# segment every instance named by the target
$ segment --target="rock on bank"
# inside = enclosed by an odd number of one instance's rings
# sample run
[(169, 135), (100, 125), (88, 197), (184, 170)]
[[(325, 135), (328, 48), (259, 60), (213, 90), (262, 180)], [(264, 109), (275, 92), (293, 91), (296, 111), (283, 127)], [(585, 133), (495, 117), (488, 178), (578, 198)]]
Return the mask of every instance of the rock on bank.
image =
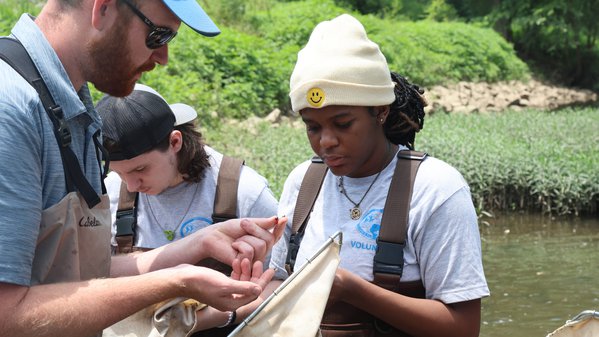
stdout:
[(485, 83), (460, 82), (452, 85), (440, 86), (434, 86), (426, 89), (425, 95), (429, 103), (426, 112), (473, 113), (495, 112), (510, 109), (516, 110), (525, 108), (554, 109), (566, 106), (581, 104), (592, 104), (597, 103), (597, 94), (589, 90), (581, 90), (545, 84), (535, 80), (531, 80), (527, 82), (519, 82), (515, 81), (489, 84)]

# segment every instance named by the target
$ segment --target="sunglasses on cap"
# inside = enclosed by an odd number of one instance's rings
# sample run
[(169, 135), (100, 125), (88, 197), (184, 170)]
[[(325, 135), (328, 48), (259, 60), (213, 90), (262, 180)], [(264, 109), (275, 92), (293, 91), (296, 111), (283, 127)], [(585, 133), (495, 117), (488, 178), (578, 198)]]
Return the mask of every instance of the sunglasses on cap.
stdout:
[(161, 47), (165, 45), (173, 39), (178, 33), (169, 28), (165, 27), (157, 26), (149, 19), (132, 3), (128, 0), (120, 0), (123, 2), (151, 29), (146, 39), (146, 46), (151, 49), (156, 49)]

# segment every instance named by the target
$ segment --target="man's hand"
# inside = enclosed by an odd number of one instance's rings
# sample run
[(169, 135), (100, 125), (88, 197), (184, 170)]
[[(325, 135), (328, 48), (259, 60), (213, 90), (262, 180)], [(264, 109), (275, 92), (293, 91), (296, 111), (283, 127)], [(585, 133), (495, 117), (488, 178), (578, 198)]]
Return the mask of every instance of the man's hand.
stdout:
[[(252, 282), (248, 280), (236, 280), (210, 268), (201, 267), (189, 265), (181, 265), (176, 267), (162, 270), (168, 272), (170, 275), (177, 274), (177, 279), (181, 279), (182, 292), (181, 296), (192, 298), (222, 311), (227, 311), (234, 310), (252, 301), (258, 297), (262, 291), (263, 287), (256, 282)], [(257, 281), (265, 285), (268, 281), (264, 282), (259, 276)], [(259, 273), (261, 277), (263, 273)], [(267, 275), (263, 277), (266, 279)]]
[[(239, 260), (235, 259), (232, 265), (233, 270), (231, 274), (231, 279), (242, 281), (247, 281), (258, 284), (263, 290), (262, 294), (255, 300), (248, 304), (236, 309), (237, 317), (237, 322), (249, 316), (278, 286), (283, 281), (276, 281), (270, 282), (275, 272), (273, 269), (263, 270), (263, 263), (260, 261), (253, 262), (253, 266), (248, 259)], [(193, 331), (199, 331), (215, 327), (223, 324), (228, 317), (228, 313), (217, 310), (211, 306), (196, 312), (197, 322)]]

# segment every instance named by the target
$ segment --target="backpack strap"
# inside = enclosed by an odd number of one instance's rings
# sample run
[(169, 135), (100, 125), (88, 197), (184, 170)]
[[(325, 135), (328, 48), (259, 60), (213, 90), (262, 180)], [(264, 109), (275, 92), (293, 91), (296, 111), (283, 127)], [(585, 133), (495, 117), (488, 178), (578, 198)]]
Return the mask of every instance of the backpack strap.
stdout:
[(220, 222), (238, 217), (237, 210), (238, 188), (241, 171), (244, 161), (240, 159), (223, 155), (218, 176), (212, 218), (214, 223)]
[(296, 202), (292, 223), (292, 230), (286, 260), (286, 266), (288, 273), (292, 272), (294, 267), (296, 258), (310, 214), (316, 199), (319, 194), (321, 187), (327, 172), (328, 168), (320, 157), (314, 156), (303, 178)]
[(71, 140), (71, 133), (64, 119), (64, 114), (62, 108), (56, 104), (45, 83), (38, 70), (26, 50), (20, 42), (11, 38), (0, 38), (0, 58), (18, 72), (37, 92), (44, 107), (54, 127), (54, 133), (58, 143), (64, 168), (66, 185), (69, 192), (78, 190), (81, 194), (91, 209), (101, 201), (100, 197), (95, 191), (86, 178), (82, 171), (77, 158), (70, 146)]
[(377, 241), (377, 250), (374, 257), (373, 269), (374, 277), (374, 283), (386, 289), (396, 290), (403, 271), (403, 249), (405, 245), (411, 198), (416, 174), (420, 164), (427, 157), (427, 153), (412, 151), (399, 151), (398, 159), (387, 197), (381, 222), (381, 227)]

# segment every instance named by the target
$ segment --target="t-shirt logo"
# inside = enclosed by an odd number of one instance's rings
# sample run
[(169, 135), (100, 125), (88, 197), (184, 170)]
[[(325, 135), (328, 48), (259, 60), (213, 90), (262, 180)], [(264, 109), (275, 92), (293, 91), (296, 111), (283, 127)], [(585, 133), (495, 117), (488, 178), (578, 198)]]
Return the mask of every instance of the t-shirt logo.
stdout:
[(358, 223), (356, 227), (359, 233), (363, 236), (369, 239), (373, 240), (377, 240), (380, 230), (380, 225), (382, 217), (383, 211), (382, 209), (371, 209), (363, 216), (362, 220)]

